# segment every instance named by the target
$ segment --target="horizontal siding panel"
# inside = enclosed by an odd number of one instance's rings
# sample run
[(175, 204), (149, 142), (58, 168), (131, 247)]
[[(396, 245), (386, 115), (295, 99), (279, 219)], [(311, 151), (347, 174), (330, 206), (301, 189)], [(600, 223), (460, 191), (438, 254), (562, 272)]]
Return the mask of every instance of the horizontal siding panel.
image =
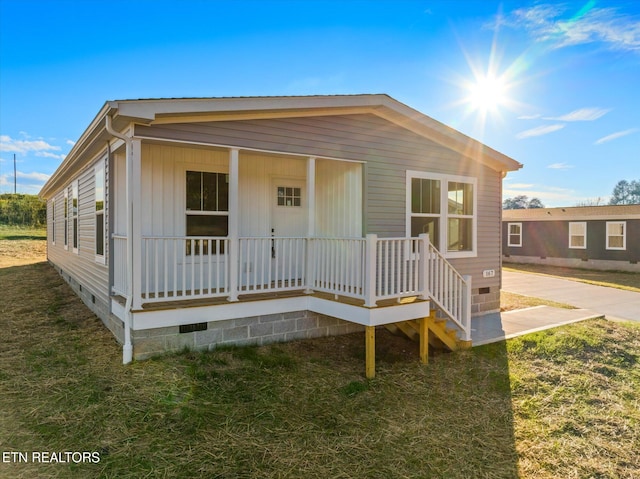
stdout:
[(95, 262), (95, 186), (94, 169), (95, 163), (93, 163), (78, 175), (78, 231), (79, 237), (77, 254), (72, 251), (72, 239), (73, 231), (71, 216), (69, 216), (68, 226), (69, 230), (68, 234), (69, 244), (68, 250), (64, 250), (64, 190), (59, 191), (55, 196), (56, 200), (56, 244), (52, 245), (49, 240), (48, 245), (48, 259), (55, 265), (74, 278), (83, 288), (88, 290), (101, 302), (105, 305), (109, 305), (109, 278), (107, 266)]

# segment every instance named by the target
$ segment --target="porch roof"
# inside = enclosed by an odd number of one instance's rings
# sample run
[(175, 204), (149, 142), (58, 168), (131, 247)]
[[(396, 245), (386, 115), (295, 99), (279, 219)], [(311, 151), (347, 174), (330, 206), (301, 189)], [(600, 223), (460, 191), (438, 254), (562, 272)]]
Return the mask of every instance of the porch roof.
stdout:
[(514, 171), (522, 167), (520, 163), (501, 153), (417, 111), (385, 94), (255, 97), (143, 99), (107, 101), (62, 163), (39, 193), (41, 197), (48, 198), (76, 171), (81, 168), (104, 148), (107, 141), (111, 139), (105, 128), (105, 116), (111, 116), (115, 130), (121, 131), (132, 123), (153, 124), (305, 117), (345, 114), (372, 114), (384, 119), (501, 172)]

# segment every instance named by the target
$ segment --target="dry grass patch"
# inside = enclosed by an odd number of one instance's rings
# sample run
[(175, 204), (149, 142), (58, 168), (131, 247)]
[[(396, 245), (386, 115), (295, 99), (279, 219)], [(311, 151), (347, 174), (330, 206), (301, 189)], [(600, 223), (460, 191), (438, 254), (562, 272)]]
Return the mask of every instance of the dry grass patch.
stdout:
[(501, 306), (500, 310), (503, 312), (508, 311), (526, 308), (543, 305), (566, 309), (576, 309), (575, 307), (567, 304), (538, 298), (505, 291), (501, 291), (500, 294)]
[(0, 225), (0, 268), (36, 263), (36, 262), (43, 261), (46, 256), (46, 231), (42, 229), (11, 227)]

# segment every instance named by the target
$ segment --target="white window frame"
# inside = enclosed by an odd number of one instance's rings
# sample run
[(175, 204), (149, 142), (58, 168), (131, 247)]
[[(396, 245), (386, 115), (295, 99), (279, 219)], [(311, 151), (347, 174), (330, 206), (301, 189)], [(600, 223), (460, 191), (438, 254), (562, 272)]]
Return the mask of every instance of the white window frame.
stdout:
[[(425, 216), (440, 218), (438, 243), (441, 254), (447, 258), (460, 258), (477, 257), (477, 222), (478, 224), (477, 178), (464, 176), (439, 174), (421, 171), (407, 170), (406, 175), (406, 202), (405, 209), (406, 213), (405, 224), (406, 237), (411, 237), (411, 219), (414, 215), (412, 212), (412, 179), (416, 178), (436, 180), (440, 181), (440, 211), (439, 215), (431, 214)], [(473, 188), (473, 193), (472, 197), (473, 205), (473, 215), (462, 215), (450, 214), (448, 210), (448, 190), (450, 182), (471, 184)], [(448, 238), (449, 220), (455, 218), (472, 219), (472, 248), (467, 251), (448, 251)]]
[[(626, 234), (627, 232), (626, 221), (606, 221), (605, 239), (606, 243), (605, 244), (606, 250), (626, 250)], [(623, 225), (623, 231), (622, 235), (623, 241), (623, 247), (613, 247), (609, 246), (609, 237), (619, 237), (619, 235), (609, 235), (609, 225)]]
[(64, 188), (64, 203), (63, 207), (64, 223), (64, 249), (68, 251), (69, 243), (69, 196), (68, 191), (69, 193), (69, 187)]
[[(95, 241), (95, 262), (101, 264), (106, 264), (106, 250), (107, 246), (106, 229), (106, 163), (104, 160), (100, 160), (94, 167), (94, 209), (95, 221), (94, 225)], [(101, 216), (102, 226), (102, 247), (103, 253), (99, 254), (97, 250), (98, 244), (98, 226), (99, 216)], [(98, 189), (97, 180), (100, 174), (102, 178), (102, 209), (98, 211)]]
[(55, 197), (53, 197), (51, 203), (51, 244), (55, 246), (56, 242), (55, 237), (56, 239), (56, 201)]
[[(508, 246), (511, 247), (522, 247), (522, 223), (508, 223), (507, 228), (507, 234)], [(519, 230), (518, 234), (516, 235), (514, 232), (513, 236), (517, 236), (520, 241), (516, 244), (511, 242), (511, 237), (512, 235), (511, 230), (511, 226), (518, 226)]]
[[(568, 249), (587, 249), (587, 222), (569, 222), (568, 233), (569, 237), (568, 241)], [(572, 246), (572, 237), (583, 237), (584, 239), (583, 246)], [(583, 234), (578, 234), (572, 231), (572, 226), (583, 226), (584, 230)]]
[[(80, 235), (79, 214), (80, 205), (79, 198), (79, 184), (78, 179), (72, 182), (71, 188), (72, 192), (71, 199), (71, 227), (72, 233), (71, 237), (72, 243), (72, 250), (74, 254), (79, 254)], [(75, 199), (76, 205), (74, 210), (73, 203)]]
[[(187, 216), (217, 216), (229, 218), (229, 204), (227, 210), (214, 210), (210, 211), (206, 210), (191, 210), (187, 209), (186, 197), (187, 193), (187, 172), (212, 173), (227, 175), (228, 179), (230, 177), (230, 173), (219, 168), (215, 169), (202, 167), (205, 165), (191, 165), (182, 169), (182, 182), (183, 194), (181, 195), (183, 203), (182, 206), (182, 210), (184, 213), (184, 236), (188, 238), (191, 237), (187, 233)], [(202, 254), (198, 246), (196, 244), (197, 251), (192, 253), (198, 256)], [(228, 233), (227, 236), (211, 236), (211, 238), (228, 238)]]

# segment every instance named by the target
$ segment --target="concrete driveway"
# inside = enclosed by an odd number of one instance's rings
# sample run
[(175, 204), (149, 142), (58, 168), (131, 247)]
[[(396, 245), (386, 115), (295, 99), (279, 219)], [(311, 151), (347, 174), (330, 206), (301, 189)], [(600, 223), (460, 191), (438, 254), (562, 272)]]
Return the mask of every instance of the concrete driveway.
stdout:
[(590, 310), (604, 315), (608, 320), (625, 320), (640, 321), (640, 293), (606, 287), (591, 285), (584, 283), (535, 274), (506, 271), (502, 270), (503, 280), (502, 290), (515, 293), (568, 304), (576, 307)]

